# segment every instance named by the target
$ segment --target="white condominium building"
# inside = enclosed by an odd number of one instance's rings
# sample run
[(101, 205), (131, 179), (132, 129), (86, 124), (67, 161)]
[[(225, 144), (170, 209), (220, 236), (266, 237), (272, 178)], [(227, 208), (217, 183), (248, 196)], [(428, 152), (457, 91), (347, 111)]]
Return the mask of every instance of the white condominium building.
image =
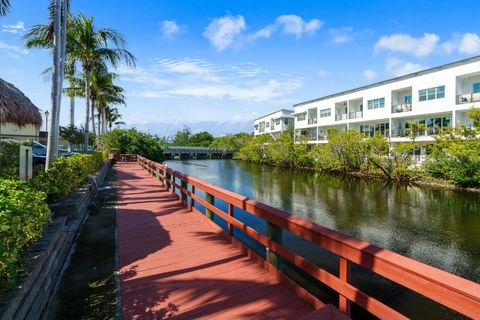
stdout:
[(258, 118), (254, 120), (254, 136), (255, 136), (267, 133), (271, 134), (274, 138), (278, 138), (281, 133), (289, 128), (293, 128), (294, 120), (293, 114), (293, 110), (283, 109), (278, 110)]
[[(439, 129), (446, 127), (454, 127), (458, 124), (471, 126), (472, 122), (467, 115), (468, 111), (473, 107), (480, 107), (480, 56), (471, 58), (414, 73), (304, 102), (294, 105), (295, 127), (295, 136), (304, 135), (309, 138), (309, 143), (322, 143), (327, 141), (327, 128), (336, 128), (340, 131), (351, 129), (357, 130), (368, 136), (372, 136), (377, 132), (388, 137), (394, 143), (410, 141), (407, 130), (410, 122), (422, 123), (427, 127), (427, 131), (421, 134), (417, 140), (420, 145), (429, 144)], [(426, 151), (421, 147), (418, 152), (422, 154)]]

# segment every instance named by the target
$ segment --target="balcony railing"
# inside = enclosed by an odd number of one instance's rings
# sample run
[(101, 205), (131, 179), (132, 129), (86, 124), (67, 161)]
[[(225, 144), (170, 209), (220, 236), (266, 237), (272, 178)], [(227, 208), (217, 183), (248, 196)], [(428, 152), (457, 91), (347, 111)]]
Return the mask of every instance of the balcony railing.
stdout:
[[(429, 136), (436, 135), (440, 133), (440, 130), (439, 130), (435, 128), (429, 128), (425, 131), (420, 131), (417, 135), (417, 137), (424, 137)], [(403, 129), (399, 130), (392, 130), (392, 137), (408, 137), (409, 135), (408, 129)]]
[(468, 94), (457, 95), (457, 104), (464, 104), (469, 103), (480, 102), (480, 93), (466, 93)]
[(347, 120), (347, 115), (346, 113), (344, 114), (337, 114), (335, 117), (335, 119), (336, 121)]
[(363, 116), (363, 111), (356, 111), (354, 112), (350, 112), (349, 115), (349, 119), (351, 119), (362, 118)]
[(411, 103), (407, 103), (405, 104), (401, 104), (392, 106), (392, 113), (398, 113), (412, 111), (412, 105)]
[(308, 120), (308, 124), (316, 124), (317, 122), (317, 118), (309, 118)]

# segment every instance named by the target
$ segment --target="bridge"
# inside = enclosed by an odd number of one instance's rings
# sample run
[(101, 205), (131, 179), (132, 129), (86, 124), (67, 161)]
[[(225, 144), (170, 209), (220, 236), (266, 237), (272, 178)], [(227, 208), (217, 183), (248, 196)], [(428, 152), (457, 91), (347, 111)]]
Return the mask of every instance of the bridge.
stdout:
[(167, 160), (178, 159), (231, 159), (233, 155), (233, 151), (227, 151), (215, 148), (203, 147), (174, 146), (170, 146), (165, 149), (164, 153)]
[[(174, 170), (163, 165), (135, 155), (121, 155), (116, 166), (118, 186), (117, 206), (118, 250), (120, 269), (120, 289), (123, 318), (128, 319), (146, 318), (151, 319), (173, 318), (187, 319), (350, 319), (353, 305), (380, 319), (409, 319), (404, 314), (356, 287), (352, 281), (353, 266), (359, 266), (417, 293), (462, 315), (475, 319), (480, 319), (480, 284), (462, 278), (311, 222)], [(336, 255), (337, 271), (332, 273), (318, 266), (292, 251), (283, 242), (283, 233), (287, 231)], [(337, 301), (324, 302), (310, 288), (295, 281), (286, 270), (296, 267), (337, 294)], [(241, 216), (245, 213), (265, 221), (266, 231), (260, 232), (244, 223)], [(251, 249), (251, 241), (262, 245), (263, 253)], [(250, 243), (244, 242), (247, 236)]]

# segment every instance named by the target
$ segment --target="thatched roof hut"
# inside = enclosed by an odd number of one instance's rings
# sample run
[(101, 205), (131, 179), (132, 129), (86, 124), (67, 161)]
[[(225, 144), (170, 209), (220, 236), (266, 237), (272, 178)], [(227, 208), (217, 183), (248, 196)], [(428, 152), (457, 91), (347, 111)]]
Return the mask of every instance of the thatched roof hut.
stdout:
[(27, 125), (35, 125), (36, 127), (40, 127), (42, 123), (42, 117), (38, 108), (17, 88), (13, 85), (5, 81), (0, 78), (0, 123), (13, 123), (20, 127), (23, 127)]

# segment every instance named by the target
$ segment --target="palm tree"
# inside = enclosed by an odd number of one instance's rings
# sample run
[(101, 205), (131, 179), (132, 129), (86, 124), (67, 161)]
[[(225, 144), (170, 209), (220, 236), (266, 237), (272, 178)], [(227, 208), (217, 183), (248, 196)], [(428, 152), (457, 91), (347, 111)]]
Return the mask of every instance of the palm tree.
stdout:
[(47, 147), (47, 156), (45, 169), (48, 170), (49, 164), (55, 159), (58, 154), (59, 125), (61, 97), (64, 75), (64, 68), (67, 40), (67, 24), (70, 0), (53, 0), (49, 7), (50, 19), (48, 24), (34, 26), (25, 36), (25, 46), (29, 48), (37, 47), (44, 48), (51, 48), (53, 52), (52, 83), (51, 98), (51, 119)]
[(119, 113), (117, 108), (106, 107), (105, 112), (106, 121), (108, 125), (109, 131), (111, 131), (113, 123), (114, 124), (125, 124), (125, 123), (121, 121), (117, 121), (120, 120), (122, 117), (123, 116)]
[[(68, 58), (78, 60), (81, 64), (83, 69), (85, 82), (86, 116), (85, 122), (84, 145), (85, 150), (88, 143), (89, 119), (91, 96), (91, 73), (98, 61), (103, 61), (110, 64), (115, 68), (120, 62), (124, 62), (127, 66), (135, 65), (135, 58), (132, 53), (125, 49), (126, 45), (126, 41), (122, 35), (113, 29), (105, 28), (97, 29), (93, 23), (93, 17), (88, 18), (80, 14), (76, 19), (74, 31), (74, 42), (72, 45), (72, 52)], [(113, 49), (108, 46), (113, 44)]]
[(0, 0), (0, 16), (6, 16), (10, 9), (10, 1), (8, 0)]

